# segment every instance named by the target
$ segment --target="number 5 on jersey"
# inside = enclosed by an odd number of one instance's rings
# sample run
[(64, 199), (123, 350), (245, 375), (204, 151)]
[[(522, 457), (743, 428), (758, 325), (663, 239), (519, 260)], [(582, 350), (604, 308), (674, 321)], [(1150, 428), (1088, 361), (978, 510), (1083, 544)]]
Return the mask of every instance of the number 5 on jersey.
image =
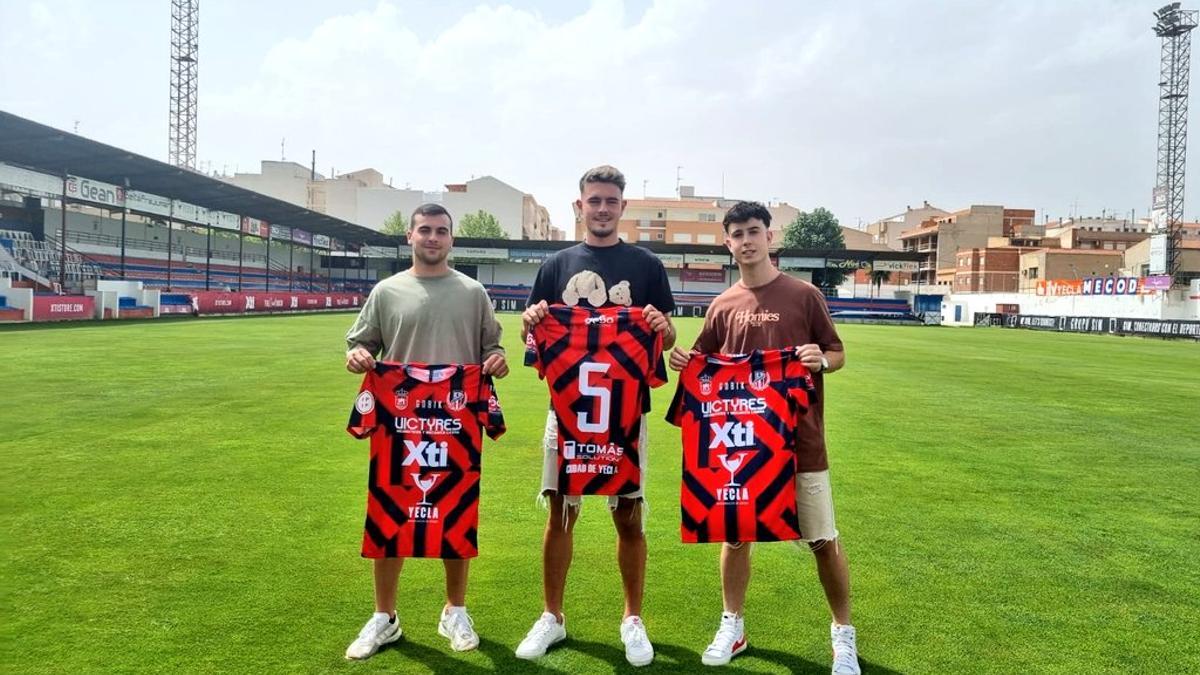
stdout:
[(611, 364), (593, 362), (591, 363), (582, 363), (579, 368), (579, 389), (580, 395), (594, 398), (597, 402), (597, 411), (594, 419), (590, 419), (586, 411), (577, 412), (577, 426), (580, 431), (588, 433), (608, 433), (611, 408), (611, 386), (606, 376)]

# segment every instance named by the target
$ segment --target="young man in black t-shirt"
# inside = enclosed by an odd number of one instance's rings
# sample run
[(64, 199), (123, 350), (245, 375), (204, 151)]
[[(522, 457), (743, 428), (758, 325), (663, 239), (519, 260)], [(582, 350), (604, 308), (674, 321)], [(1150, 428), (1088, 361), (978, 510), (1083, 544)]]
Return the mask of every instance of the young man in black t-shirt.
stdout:
[[(618, 235), (618, 224), (626, 205), (623, 195), (625, 177), (612, 166), (601, 166), (588, 171), (580, 180), (580, 199), (575, 203), (586, 228), (585, 241), (550, 256), (541, 266), (522, 318), (526, 334), (546, 316), (548, 304), (564, 304), (595, 308), (618, 305), (644, 307), (644, 316), (652, 329), (662, 334), (664, 352), (675, 344), (676, 332), (668, 317), (675, 307), (666, 272), (660, 260), (648, 250), (624, 243)], [(560, 495), (557, 483), (557, 422), (552, 411), (548, 415), (543, 442), (545, 456), (541, 494), (549, 500), (550, 507), (543, 547), (544, 612), (515, 651), (519, 658), (533, 659), (543, 655), (548, 647), (566, 638), (562, 602), (572, 555), (573, 531), (582, 498)], [(653, 649), (640, 618), (645, 579), (646, 545), (642, 526), (643, 489), (608, 499), (618, 536), (618, 559), (626, 601), (620, 633), (629, 663), (647, 666), (653, 659)], [(646, 423), (643, 415), (641, 426), (641, 449), (643, 486), (646, 450)]]

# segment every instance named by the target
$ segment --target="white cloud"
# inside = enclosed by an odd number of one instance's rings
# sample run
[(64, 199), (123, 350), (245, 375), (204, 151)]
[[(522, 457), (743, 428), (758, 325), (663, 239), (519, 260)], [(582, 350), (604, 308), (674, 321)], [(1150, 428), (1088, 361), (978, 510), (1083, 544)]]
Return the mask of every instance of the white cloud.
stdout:
[[(548, 16), (526, 4), (480, 4), (431, 28), (427, 4), (397, 0), (329, 16), (323, 6), (299, 4), (266, 49), (255, 43), (260, 32), (253, 23), (202, 24), (199, 155), (229, 169), (277, 157), (280, 138), (286, 136), (289, 157), (305, 160), (315, 147), (321, 172), (375, 166), (398, 183), (430, 188), (488, 173), (535, 194), (561, 227), (571, 227), (570, 205), (577, 176), (590, 165), (608, 161), (627, 171), (631, 195), (674, 193), (676, 165), (699, 192), (736, 196), (785, 199), (805, 208), (825, 204), (848, 223), (879, 216), (924, 198), (950, 209), (976, 201), (1043, 208), (1058, 216), (1078, 197), (1083, 210), (1145, 208), (1153, 178), (1158, 47), (1146, 8), (1122, 2), (990, 3), (867, 2), (838, 4), (657, 0), (636, 11), (620, 0), (596, 0), (574, 16)], [(94, 26), (66, 0), (45, 0), (18, 8), (4, 2), (0, 33), (0, 75), (33, 103), (15, 108), (62, 123), (66, 107), (87, 106), (84, 128), (105, 128), (104, 140), (142, 151), (165, 149), (165, 67), (145, 66), (104, 44), (141, 45), (154, 30), (140, 11), (113, 6), (114, 23)], [(97, 62), (109, 70), (130, 75), (123, 90), (84, 82), (64, 90), (55, 78), (72, 64)], [(237, 60), (242, 77), (230, 79), (228, 61)], [(55, 26), (54, 30), (13, 30), (17, 26)]]

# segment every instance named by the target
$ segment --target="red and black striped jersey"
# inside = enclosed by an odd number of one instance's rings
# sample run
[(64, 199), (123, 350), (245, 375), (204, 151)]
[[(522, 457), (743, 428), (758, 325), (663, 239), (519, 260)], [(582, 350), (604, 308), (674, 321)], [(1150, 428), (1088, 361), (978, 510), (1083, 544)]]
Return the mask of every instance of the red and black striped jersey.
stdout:
[(561, 495), (622, 495), (637, 491), (642, 484), (639, 439), (642, 414), (650, 410), (650, 388), (666, 383), (661, 334), (652, 331), (640, 307), (616, 307), (596, 309), (551, 305), (546, 317), (527, 336), (525, 365), (536, 366), (539, 376), (547, 381), (558, 426), (558, 484)]
[(483, 375), (479, 365), (436, 365), (378, 362), (375, 368), (366, 374), (346, 428), (355, 438), (371, 438), (367, 508), (361, 556), (369, 558), (399, 557), (468, 558), (478, 555), (477, 533), (482, 441), (482, 429), (494, 440), (506, 431), (503, 416), (490, 375)]
[(682, 372), (666, 421), (682, 428), (683, 464), (681, 492), (681, 538), (686, 543), (796, 540), (800, 538), (795, 491), (796, 457), (794, 450), (798, 421), (814, 399), (815, 391), (809, 372), (791, 349), (760, 351), (742, 355), (695, 354)]

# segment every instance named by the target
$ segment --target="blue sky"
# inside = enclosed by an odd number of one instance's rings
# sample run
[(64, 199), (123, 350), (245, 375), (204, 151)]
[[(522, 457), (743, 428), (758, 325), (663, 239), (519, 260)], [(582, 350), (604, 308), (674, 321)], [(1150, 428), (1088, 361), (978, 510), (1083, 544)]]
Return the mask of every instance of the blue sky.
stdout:
[[(848, 226), (889, 215), (925, 199), (948, 210), (986, 202), (1037, 209), (1040, 216), (1099, 215), (1101, 211), (1146, 215), (1154, 181), (1159, 43), (1150, 30), (1155, 2), (734, 2), (668, 0), (522, 3), (365, 1), (244, 2), (201, 0), (199, 155), (202, 168), (252, 170), (261, 159), (279, 159), (281, 138), (286, 138), (287, 158), (306, 164), (313, 148), (322, 173), (375, 167), (396, 184), (428, 189), (489, 173), (535, 195), (560, 227), (571, 230), (570, 205), (579, 173), (597, 163), (613, 163), (627, 173), (630, 196), (674, 194), (676, 168), (701, 192), (762, 200), (784, 200), (805, 209), (826, 205)], [(169, 2), (6, 1), (0, 7), (0, 109), (91, 137), (164, 160), (167, 152)], [(1195, 188), (1188, 191), (1188, 219), (1200, 211)], [(1192, 186), (1200, 180), (1191, 159)]]

